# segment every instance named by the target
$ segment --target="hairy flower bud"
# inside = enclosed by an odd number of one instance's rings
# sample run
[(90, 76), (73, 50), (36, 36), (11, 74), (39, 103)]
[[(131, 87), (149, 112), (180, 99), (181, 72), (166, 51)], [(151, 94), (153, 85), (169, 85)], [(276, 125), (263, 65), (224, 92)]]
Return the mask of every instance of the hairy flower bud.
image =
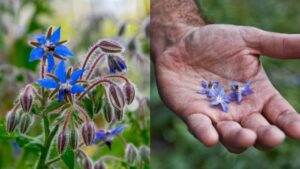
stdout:
[(128, 105), (132, 103), (135, 97), (135, 88), (133, 84), (129, 82), (126, 82), (123, 86), (123, 92), (124, 90), (126, 104), (128, 104)]
[(103, 40), (98, 43), (98, 47), (104, 52), (109, 53), (121, 53), (123, 50), (124, 49), (122, 45), (115, 41), (111, 40)]
[(122, 110), (116, 109), (115, 110), (115, 115), (116, 119), (120, 121), (123, 120), (124, 112), (123, 108)]
[(78, 140), (79, 138), (77, 130), (73, 129), (72, 129), (70, 133), (70, 138), (69, 136), (70, 140), (69, 143), (71, 147), (71, 148), (76, 149), (78, 146)]
[(9, 113), (8, 111), (7, 118), (7, 127), (6, 125), (7, 132), (12, 133), (19, 122), (19, 114), (15, 111), (10, 111)]
[(29, 112), (32, 106), (33, 101), (33, 97), (32, 86), (33, 85), (30, 84), (26, 85), (26, 86), (23, 93), (22, 92), (20, 96), (19, 100), (20, 98), (20, 103), (23, 110), (23, 111), (27, 113), (28, 112)]
[(150, 162), (150, 151), (149, 147), (143, 145), (143, 146), (140, 147), (139, 152), (140, 156), (142, 160), (148, 163)]
[(58, 152), (61, 154), (65, 151), (67, 143), (67, 135), (65, 131), (63, 129), (58, 135), (57, 144)]
[(31, 119), (31, 115), (28, 113), (27, 113), (23, 115), (20, 121), (20, 132), (22, 133), (26, 133), (28, 130), (30, 126), (32, 121)]
[(136, 147), (132, 144), (127, 144), (125, 152), (125, 158), (127, 162), (131, 165), (134, 165), (137, 158), (138, 153)]
[(88, 158), (86, 158), (84, 162), (84, 169), (93, 169), (93, 165), (92, 161)]
[(97, 161), (94, 167), (94, 169), (106, 169), (107, 168), (104, 162), (102, 161)]
[(83, 124), (82, 131), (82, 136), (85, 144), (87, 145), (91, 145), (93, 143), (95, 136), (95, 126), (90, 122), (85, 122), (87, 123)]
[(106, 102), (104, 104), (103, 110), (104, 116), (107, 122), (111, 122), (113, 120), (114, 116), (114, 110), (108, 100), (106, 98)]
[(125, 102), (125, 98), (121, 88), (117, 85), (113, 83), (111, 85), (110, 83), (109, 90), (109, 95), (110, 101), (114, 108), (117, 109), (122, 110), (124, 108)]

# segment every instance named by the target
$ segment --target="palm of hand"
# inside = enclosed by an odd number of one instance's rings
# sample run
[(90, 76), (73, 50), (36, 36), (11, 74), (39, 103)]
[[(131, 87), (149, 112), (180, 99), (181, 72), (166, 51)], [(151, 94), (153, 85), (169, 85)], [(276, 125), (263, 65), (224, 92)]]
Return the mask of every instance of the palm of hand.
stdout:
[[(297, 128), (300, 124), (299, 116), (293, 112), (296, 112), (271, 84), (266, 75), (259, 60), (259, 55), (263, 52), (270, 53), (265, 44), (261, 45), (262, 36), (261, 31), (253, 28), (225, 25), (211, 25), (196, 29), (186, 36), (177, 44), (165, 51), (156, 63), (158, 83), (161, 95), (168, 106), (178, 114), (188, 125), (191, 132), (201, 141), (208, 146), (214, 145), (219, 139), (229, 151), (238, 153), (243, 151), (254, 144), (257, 148), (266, 149), (274, 147), (281, 143), (284, 138), (284, 134), (282, 130), (291, 137), (299, 138), (300, 132)], [(249, 80), (254, 81), (250, 87), (255, 92), (243, 98), (242, 103), (230, 103), (228, 113), (224, 113), (221, 109), (211, 106), (210, 102), (205, 95), (200, 95), (196, 92), (201, 88), (200, 83), (202, 80), (219, 82), (220, 84), (225, 86), (226, 92), (230, 93), (230, 85), (232, 81), (237, 81), (243, 83)]]

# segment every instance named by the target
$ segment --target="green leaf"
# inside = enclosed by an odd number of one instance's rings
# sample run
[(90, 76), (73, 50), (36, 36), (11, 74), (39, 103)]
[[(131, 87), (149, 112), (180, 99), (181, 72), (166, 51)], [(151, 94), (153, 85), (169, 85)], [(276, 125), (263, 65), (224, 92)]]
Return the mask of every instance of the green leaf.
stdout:
[(38, 139), (32, 137), (20, 135), (19, 134), (16, 138), (16, 141), (20, 147), (22, 147), (35, 153), (36, 155), (41, 150), (42, 146), (39, 142)]
[(101, 85), (97, 87), (93, 92), (93, 99), (92, 99), (94, 106), (93, 105), (93, 110), (94, 114), (97, 114), (99, 112), (103, 105), (103, 99), (104, 101), (103, 97), (105, 93), (105, 89), (103, 85)]
[(85, 109), (90, 117), (91, 118), (93, 118), (93, 113), (94, 115), (93, 108), (93, 104), (91, 100), (89, 98), (85, 97), (85, 99), (84, 97), (82, 101), (83, 105), (84, 109)]
[(63, 102), (53, 101), (43, 110), (43, 114), (44, 112), (46, 114), (55, 110), (62, 106), (64, 103)]
[(66, 150), (62, 155), (61, 158), (66, 165), (69, 169), (74, 169), (74, 153), (71, 147), (70, 148), (69, 144)]

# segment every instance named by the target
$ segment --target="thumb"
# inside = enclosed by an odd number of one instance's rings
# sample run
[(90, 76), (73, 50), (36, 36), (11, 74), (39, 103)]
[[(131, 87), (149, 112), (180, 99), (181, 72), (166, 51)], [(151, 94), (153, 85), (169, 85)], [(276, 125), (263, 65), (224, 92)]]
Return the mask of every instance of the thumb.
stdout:
[(270, 57), (282, 59), (300, 59), (300, 34), (290, 34), (280, 33), (270, 32), (258, 29), (251, 29), (256, 32), (255, 33), (251, 33), (252, 35), (257, 36), (255, 41), (255, 42), (252, 41), (251, 43), (255, 49), (257, 49), (262, 54)]

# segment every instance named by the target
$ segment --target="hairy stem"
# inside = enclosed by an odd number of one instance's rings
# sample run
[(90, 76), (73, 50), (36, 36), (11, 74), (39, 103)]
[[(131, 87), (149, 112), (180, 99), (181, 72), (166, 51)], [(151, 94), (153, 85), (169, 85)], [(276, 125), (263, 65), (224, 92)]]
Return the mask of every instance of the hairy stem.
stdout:
[(100, 54), (95, 60), (91, 66), (88, 73), (86, 77), (86, 80), (88, 80), (92, 74), (94, 72), (95, 68), (105, 55), (106, 54)]
[(90, 86), (86, 89), (86, 92), (85, 92), (80, 95), (79, 94), (78, 100), (81, 100), (85, 94), (89, 92), (91, 90), (98, 85), (103, 83), (107, 83), (111, 84), (113, 82), (107, 79), (103, 79), (101, 78), (99, 79), (94, 80)]
[[(46, 167), (45, 163), (47, 158), (50, 147), (53, 139), (58, 130), (59, 126), (55, 126), (55, 127), (45, 139), (45, 142), (43, 148), (41, 150), (41, 154), (37, 164), (36, 169), (44, 169)], [(45, 116), (44, 119), (45, 121)], [(48, 123), (43, 123), (46, 124)], [(49, 129), (49, 126), (48, 127)]]
[(98, 47), (97, 43), (96, 45), (95, 45), (91, 48), (87, 54), (87, 55), (84, 60), (82, 65), (82, 69), (85, 69), (87, 63), (89, 59)]
[(102, 78), (117, 78), (125, 80), (128, 84), (129, 82), (129, 81), (127, 77), (120, 75), (112, 74), (114, 75), (107, 75)]

